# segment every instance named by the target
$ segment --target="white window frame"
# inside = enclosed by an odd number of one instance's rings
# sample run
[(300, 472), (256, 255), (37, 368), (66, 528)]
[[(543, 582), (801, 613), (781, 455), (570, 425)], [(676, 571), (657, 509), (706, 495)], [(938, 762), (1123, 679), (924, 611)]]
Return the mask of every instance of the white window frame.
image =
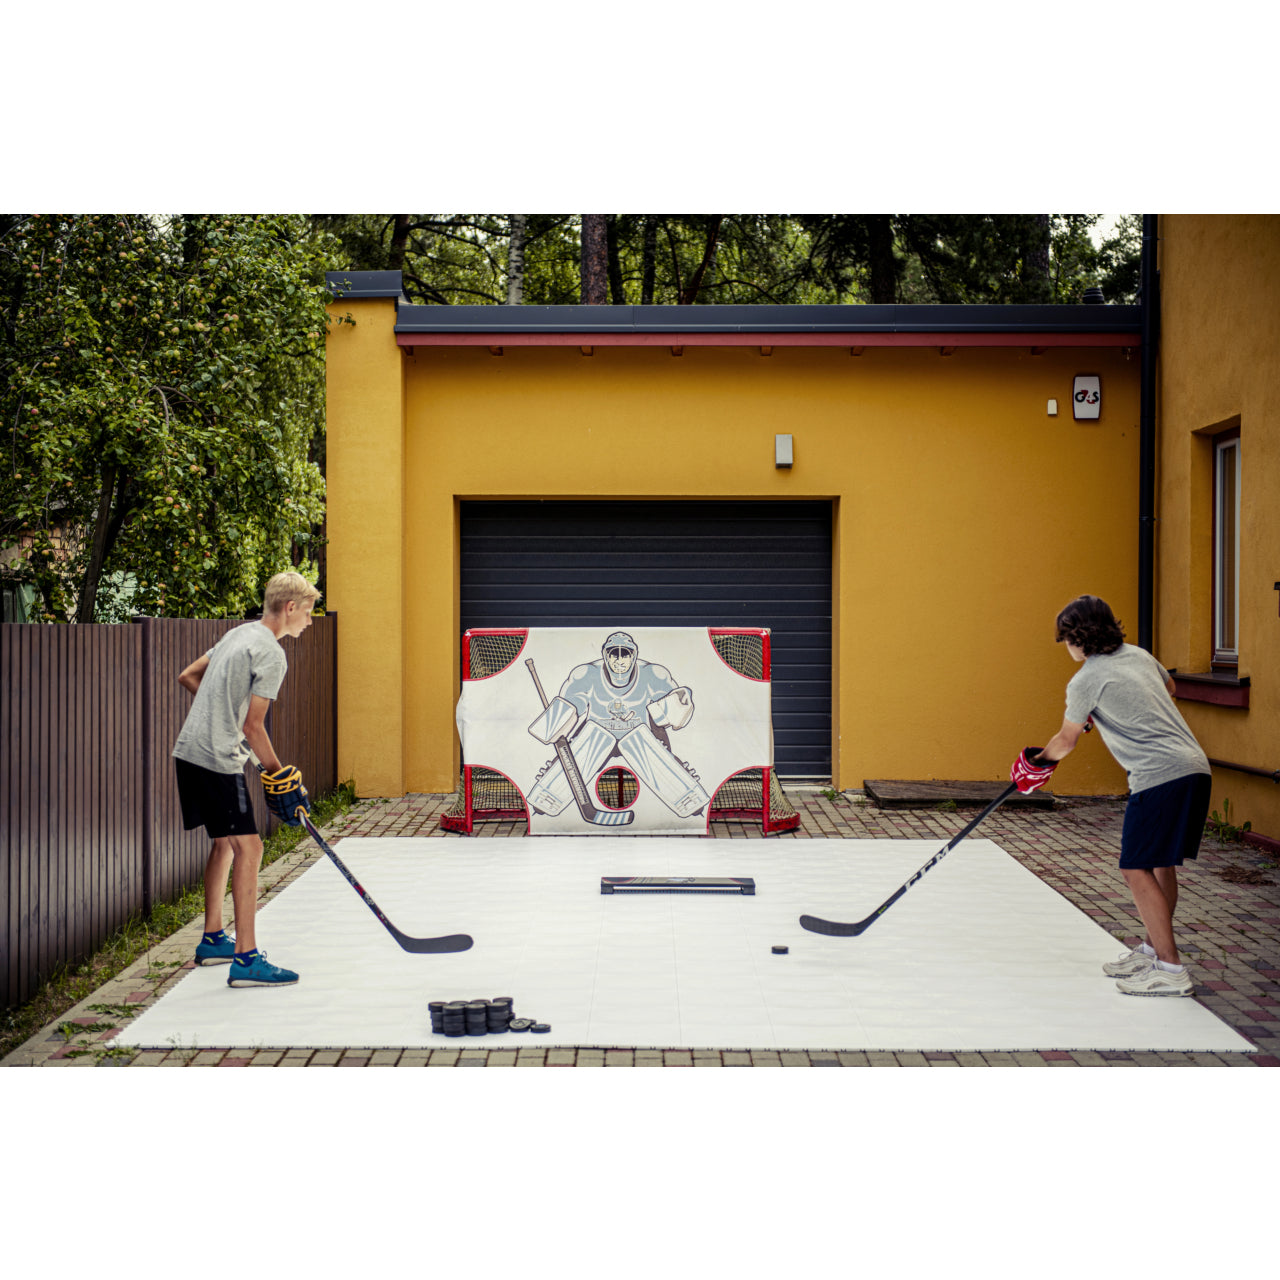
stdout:
[(1218, 667), (1238, 668), (1239, 628), (1241, 445), (1240, 432), (1236, 430), (1214, 439), (1213, 560), (1213, 666)]

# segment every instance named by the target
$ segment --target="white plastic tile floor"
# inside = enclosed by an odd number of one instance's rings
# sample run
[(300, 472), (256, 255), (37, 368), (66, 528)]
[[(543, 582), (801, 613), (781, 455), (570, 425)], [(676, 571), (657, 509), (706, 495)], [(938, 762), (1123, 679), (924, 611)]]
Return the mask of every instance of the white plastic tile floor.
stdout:
[[(299, 971), (301, 982), (284, 989), (230, 989), (225, 966), (196, 969), (118, 1035), (117, 1044), (150, 1047), (621, 1047), (938, 1051), (1091, 1050), (1211, 1052), (1250, 1051), (1254, 1046), (1193, 999), (1124, 997), (1098, 967), (1123, 950), (1110, 934), (989, 840), (967, 839), (858, 938), (831, 938), (802, 931), (797, 919), (806, 913), (844, 921), (864, 918), (937, 851), (941, 843), (916, 840), (735, 841), (610, 836), (483, 839), (346, 838), (335, 849), (396, 927), (414, 937), (469, 932), (475, 945), (464, 953), (418, 956), (403, 952), (328, 859), (322, 858), (259, 911), (257, 938), (272, 961)], [(516, 1014), (551, 1024), (551, 1032), (450, 1038), (430, 1032), (428, 1001), (513, 996)], [(603, 876), (751, 876), (756, 894), (600, 894)]]

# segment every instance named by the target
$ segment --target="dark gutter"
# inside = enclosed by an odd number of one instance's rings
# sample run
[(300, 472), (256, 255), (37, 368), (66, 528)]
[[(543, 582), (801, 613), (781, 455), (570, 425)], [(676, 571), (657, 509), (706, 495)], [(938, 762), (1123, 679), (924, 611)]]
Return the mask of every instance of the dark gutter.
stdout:
[(598, 333), (631, 334), (654, 333), (1009, 333), (1034, 335), (1040, 333), (1131, 334), (1137, 347), (1141, 332), (1141, 308), (1126, 306), (929, 305), (587, 306), (427, 306), (402, 303), (397, 309), (396, 333)]
[(1139, 532), (1138, 537), (1138, 646), (1151, 651), (1153, 647), (1155, 512), (1156, 466), (1156, 381), (1160, 310), (1159, 279), (1157, 265), (1158, 215), (1142, 215), (1141, 300)]

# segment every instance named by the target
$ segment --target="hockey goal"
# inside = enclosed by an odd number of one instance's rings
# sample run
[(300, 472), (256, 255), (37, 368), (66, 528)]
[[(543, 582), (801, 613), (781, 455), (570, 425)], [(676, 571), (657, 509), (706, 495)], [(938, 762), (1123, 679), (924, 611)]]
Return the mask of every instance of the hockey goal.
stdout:
[[(744, 770), (725, 780), (711, 800), (710, 821), (759, 821), (764, 835), (797, 829), (801, 816), (788, 801), (771, 767)], [(441, 825), (447, 830), (471, 834), (476, 821), (526, 820), (527, 814), (521, 792), (500, 772), (464, 763), (454, 804), (441, 816)], [(462, 679), (477, 680), (493, 676), (514, 662), (526, 643), (527, 629), (468, 629), (462, 643)], [(767, 629), (709, 628), (709, 636), (719, 657), (736, 672), (755, 681), (770, 679), (770, 635)], [(604, 807), (626, 809), (636, 798), (637, 780), (626, 768), (606, 769), (596, 782), (595, 793)]]

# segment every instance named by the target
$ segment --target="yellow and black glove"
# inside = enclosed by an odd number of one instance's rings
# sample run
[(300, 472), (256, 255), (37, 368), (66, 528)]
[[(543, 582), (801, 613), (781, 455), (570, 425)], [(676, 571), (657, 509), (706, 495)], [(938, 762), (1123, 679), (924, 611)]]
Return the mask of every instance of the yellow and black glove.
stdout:
[(268, 808), (282, 821), (295, 827), (302, 824), (297, 812), (299, 808), (310, 812), (308, 793), (303, 785), (300, 770), (295, 766), (283, 766), (274, 773), (262, 771), (261, 776)]

